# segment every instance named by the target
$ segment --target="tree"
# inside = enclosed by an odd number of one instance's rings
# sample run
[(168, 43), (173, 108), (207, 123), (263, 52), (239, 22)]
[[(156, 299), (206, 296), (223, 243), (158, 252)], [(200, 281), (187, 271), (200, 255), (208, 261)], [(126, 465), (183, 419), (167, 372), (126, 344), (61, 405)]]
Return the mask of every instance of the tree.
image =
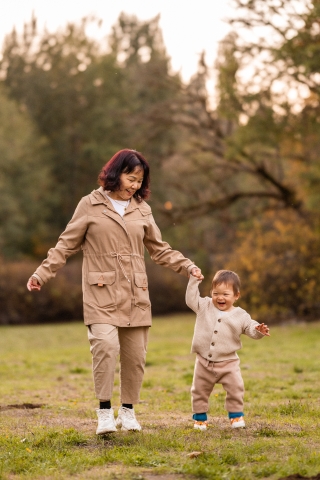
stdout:
[(63, 32), (38, 34), (36, 22), (34, 18), (25, 28), (21, 39), (14, 30), (6, 39), (1, 65), (5, 75), (4, 82), (11, 96), (17, 100), (29, 113), (37, 125), (40, 133), (46, 137), (51, 148), (54, 192), (60, 208), (54, 211), (51, 219), (56, 228), (55, 234), (65, 225), (81, 196), (88, 192), (88, 183), (94, 189), (100, 168), (116, 149), (120, 148), (123, 131), (120, 119), (122, 114), (120, 100), (122, 96), (121, 81), (121, 74), (112, 56), (100, 55), (98, 45), (86, 37), (86, 26), (90, 20), (84, 20), (78, 27), (70, 23)]
[(152, 170), (151, 174), (156, 180), (152, 185), (152, 205), (156, 207), (160, 201), (163, 205), (165, 198), (164, 190), (165, 180), (162, 175), (162, 164), (175, 150), (178, 134), (174, 117), (174, 113), (178, 107), (182, 86), (179, 76), (170, 72), (170, 61), (163, 42), (162, 33), (159, 26), (159, 16), (147, 21), (140, 21), (134, 16), (121, 14), (110, 36), (110, 44), (113, 54), (118, 60), (124, 76), (125, 91), (130, 92), (130, 96), (127, 97), (130, 114), (127, 120), (128, 144), (144, 153), (150, 162)]
[[(179, 78), (169, 74), (169, 62), (163, 44), (157, 18), (144, 22), (122, 14), (114, 28), (110, 40), (109, 50), (104, 50), (94, 41), (87, 37), (86, 28), (91, 19), (84, 19), (80, 25), (69, 24), (63, 31), (38, 33), (35, 18), (25, 28), (23, 36), (19, 37), (14, 30), (6, 39), (1, 66), (5, 84), (11, 96), (24, 106), (36, 123), (40, 132), (47, 138), (52, 152), (52, 166), (55, 194), (60, 208), (53, 212), (51, 220), (54, 227), (54, 235), (66, 225), (78, 200), (91, 189), (96, 187), (96, 179), (102, 165), (118, 150), (125, 147), (141, 150), (151, 161), (153, 173), (159, 178), (161, 160), (172, 151), (174, 142), (173, 123), (169, 110), (179, 92)], [(159, 187), (158, 196), (163, 191)]]
[[(306, 2), (302, 15), (295, 12), (297, 3), (290, 0), (283, 1), (237, 0), (235, 4), (240, 14), (232, 21), (237, 29), (229, 35), (221, 44), (216, 66), (218, 77), (217, 87), (218, 105), (212, 109), (206, 85), (208, 69), (203, 57), (200, 62), (198, 73), (186, 90), (183, 114), (179, 113), (178, 121), (187, 134), (189, 140), (181, 154), (175, 156), (175, 161), (179, 166), (179, 175), (186, 178), (174, 208), (166, 214), (171, 218), (180, 223), (186, 216), (195, 218), (202, 215), (222, 214), (232, 220), (247, 218), (267, 210), (292, 209), (303, 215), (308, 215), (310, 204), (308, 199), (314, 183), (319, 176), (316, 158), (319, 134), (318, 120), (319, 116), (318, 83), (320, 35), (317, 30), (320, 8), (317, 2)], [(263, 38), (248, 34), (249, 28), (261, 30), (264, 26)], [(291, 102), (287, 91), (298, 94), (296, 103)], [(199, 188), (195, 190), (191, 184), (196, 177)], [(313, 179), (309, 186), (306, 181), (307, 177)], [(171, 183), (176, 186), (177, 174)], [(284, 20), (279, 28), (279, 16)], [(304, 96), (298, 95), (303, 86)], [(308, 87), (310, 91), (309, 97), (305, 98)]]
[[(205, 266), (207, 270), (229, 268), (238, 271), (248, 286), (245, 306), (254, 310), (262, 318), (268, 312), (274, 317), (281, 315), (299, 317), (318, 314), (317, 285), (318, 268), (314, 261), (319, 251), (319, 160), (320, 116), (319, 87), (320, 10), (318, 2), (307, 2), (296, 12), (297, 2), (270, 0), (236, 0), (237, 14), (232, 22), (236, 28), (221, 44), (216, 66), (218, 76), (217, 89), (217, 105), (212, 107), (206, 85), (209, 69), (203, 56), (200, 61), (198, 73), (185, 91), (184, 103), (177, 117), (185, 143), (168, 163), (167, 174), (170, 178), (169, 209), (162, 208), (168, 223), (189, 224), (184, 236), (192, 236), (206, 252)], [(272, 304), (276, 291), (282, 293), (277, 304)]]
[(47, 237), (48, 217), (50, 206), (50, 198), (48, 194), (50, 186), (51, 172), (47, 164), (43, 161), (48, 155), (47, 146), (45, 140), (39, 136), (33, 123), (26, 113), (21, 111), (15, 101), (8, 99), (5, 90), (0, 87), (0, 194), (1, 198), (0, 207), (0, 248), (2, 256), (17, 258), (22, 255), (38, 253), (44, 253), (41, 245), (46, 243)]

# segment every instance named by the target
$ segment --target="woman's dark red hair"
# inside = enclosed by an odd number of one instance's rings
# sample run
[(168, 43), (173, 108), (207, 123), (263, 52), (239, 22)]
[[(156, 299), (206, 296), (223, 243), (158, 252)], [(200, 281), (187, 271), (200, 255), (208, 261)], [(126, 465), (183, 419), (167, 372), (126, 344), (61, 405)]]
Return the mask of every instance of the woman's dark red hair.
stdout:
[(120, 189), (120, 175), (124, 173), (128, 174), (134, 171), (136, 167), (142, 168), (144, 173), (142, 184), (139, 190), (137, 190), (133, 196), (140, 202), (143, 200), (148, 198), (150, 194), (150, 175), (148, 163), (141, 153), (134, 150), (124, 149), (117, 152), (103, 167), (98, 177), (98, 183), (107, 191), (116, 191)]

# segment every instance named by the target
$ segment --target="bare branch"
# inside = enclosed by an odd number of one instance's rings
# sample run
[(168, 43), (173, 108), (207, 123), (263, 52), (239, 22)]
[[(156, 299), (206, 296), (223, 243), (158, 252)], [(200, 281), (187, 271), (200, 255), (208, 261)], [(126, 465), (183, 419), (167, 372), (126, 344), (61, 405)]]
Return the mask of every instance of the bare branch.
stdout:
[[(186, 208), (181, 208), (169, 211), (162, 209), (161, 212), (169, 219), (177, 223), (194, 218), (203, 216), (214, 213), (214, 212), (226, 209), (241, 199), (252, 199), (256, 198), (260, 199), (264, 198), (274, 200), (295, 210), (299, 210), (300, 205), (296, 204), (292, 204), (288, 205), (285, 201), (284, 197), (279, 193), (263, 191), (253, 191), (251, 192), (236, 192), (219, 199), (195, 204), (191, 205)], [(269, 206), (265, 207), (269, 209)]]

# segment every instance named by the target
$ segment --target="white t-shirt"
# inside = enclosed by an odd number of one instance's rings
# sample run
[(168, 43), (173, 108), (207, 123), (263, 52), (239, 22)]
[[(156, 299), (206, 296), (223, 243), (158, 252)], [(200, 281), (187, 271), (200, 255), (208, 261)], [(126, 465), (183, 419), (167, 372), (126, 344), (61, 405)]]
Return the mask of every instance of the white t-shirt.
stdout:
[(107, 197), (111, 202), (114, 208), (118, 214), (122, 217), (124, 216), (125, 211), (128, 206), (130, 202), (131, 201), (123, 201), (115, 200), (108, 195), (106, 195)]

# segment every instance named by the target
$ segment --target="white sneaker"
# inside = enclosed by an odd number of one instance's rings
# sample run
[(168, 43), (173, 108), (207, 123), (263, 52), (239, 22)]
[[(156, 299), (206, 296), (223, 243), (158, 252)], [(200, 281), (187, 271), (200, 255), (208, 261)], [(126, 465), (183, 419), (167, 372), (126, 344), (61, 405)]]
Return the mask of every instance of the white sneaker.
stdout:
[(230, 419), (231, 427), (234, 428), (243, 428), (245, 427), (245, 423), (244, 418), (242, 415), (241, 417), (235, 418)]
[(136, 419), (134, 410), (133, 408), (131, 409), (121, 406), (118, 412), (118, 416), (116, 421), (116, 425), (123, 428), (120, 429), (123, 430), (129, 430), (140, 431), (141, 427), (139, 423)]
[(96, 432), (97, 435), (113, 432), (117, 431), (114, 415), (114, 412), (112, 408), (110, 409), (96, 409), (97, 414), (98, 418), (98, 426)]
[(207, 430), (208, 426), (208, 421), (196, 421), (198, 420), (194, 421), (194, 429), (203, 430), (201, 431)]

